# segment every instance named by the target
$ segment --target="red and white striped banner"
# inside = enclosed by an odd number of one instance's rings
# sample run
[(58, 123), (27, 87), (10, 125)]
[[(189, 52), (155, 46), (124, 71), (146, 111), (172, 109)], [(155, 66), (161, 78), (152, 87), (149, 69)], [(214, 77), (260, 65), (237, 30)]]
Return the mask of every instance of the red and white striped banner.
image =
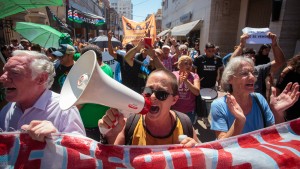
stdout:
[(240, 168), (244, 169), (251, 168), (300, 168), (300, 118), (293, 121), (274, 126), (261, 130), (228, 139), (201, 144), (193, 148), (183, 148), (179, 145), (149, 146), (115, 146), (103, 145), (90, 139), (67, 134), (54, 135), (44, 143), (32, 140), (27, 133), (0, 133), (0, 168), (54, 168), (52, 169), (67, 168), (73, 169), (80, 168), (86, 168), (90, 169), (97, 168), (139, 168), (148, 169), (169, 168)]

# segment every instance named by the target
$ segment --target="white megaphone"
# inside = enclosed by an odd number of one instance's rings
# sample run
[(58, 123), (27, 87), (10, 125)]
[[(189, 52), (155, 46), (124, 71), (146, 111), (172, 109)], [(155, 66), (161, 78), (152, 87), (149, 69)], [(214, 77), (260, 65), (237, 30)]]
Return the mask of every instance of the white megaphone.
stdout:
[[(150, 110), (151, 104), (150, 100), (146, 98), (125, 86), (115, 80), (104, 73), (100, 67), (97, 62), (96, 55), (94, 51), (90, 50), (83, 54), (77, 61), (70, 71), (64, 82), (61, 92), (60, 101), (60, 105), (61, 109), (65, 110), (75, 105), (87, 103), (92, 103), (99, 104), (118, 109), (126, 118), (132, 113), (146, 114)], [(109, 131), (102, 128), (100, 130), (102, 134), (104, 134)]]

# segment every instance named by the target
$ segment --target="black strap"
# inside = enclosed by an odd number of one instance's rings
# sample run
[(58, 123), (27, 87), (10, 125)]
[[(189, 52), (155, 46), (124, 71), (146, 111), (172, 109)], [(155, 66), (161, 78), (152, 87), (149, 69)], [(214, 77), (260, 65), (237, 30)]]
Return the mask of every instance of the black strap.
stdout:
[[(134, 130), (137, 124), (139, 119), (140, 119), (140, 114), (136, 114), (129, 117), (126, 122), (125, 129), (125, 145), (131, 145), (132, 143), (132, 141)], [(183, 133), (189, 137), (193, 138), (193, 128), (192, 123), (189, 117), (185, 114), (180, 112), (174, 111), (176, 115), (179, 119), (182, 125), (183, 129)]]
[(255, 100), (258, 105), (262, 115), (264, 126), (264, 128), (267, 127), (264, 113), (262, 106), (259, 101), (257, 95), (254, 93), (253, 95)]
[(193, 138), (193, 128), (192, 123), (189, 117), (185, 114), (180, 112), (174, 111), (179, 119), (182, 125), (183, 129), (183, 133), (188, 136), (188, 137)]
[(135, 128), (137, 124), (140, 117), (140, 114), (135, 114), (131, 116), (127, 119), (125, 127), (125, 145), (131, 145), (132, 143), (132, 139), (134, 131)]

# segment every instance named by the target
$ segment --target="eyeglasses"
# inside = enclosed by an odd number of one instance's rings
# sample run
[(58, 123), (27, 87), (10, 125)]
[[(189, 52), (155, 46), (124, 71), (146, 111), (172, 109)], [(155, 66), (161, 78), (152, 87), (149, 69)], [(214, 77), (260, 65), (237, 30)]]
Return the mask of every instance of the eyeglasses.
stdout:
[(143, 90), (143, 94), (145, 97), (149, 97), (154, 93), (156, 98), (161, 101), (163, 101), (167, 99), (169, 95), (174, 95), (167, 92), (168, 91), (158, 90), (154, 90), (148, 87), (145, 87)]
[(256, 77), (257, 79), (258, 75), (258, 71), (243, 71), (237, 74), (241, 77), (248, 77), (250, 72), (254, 77)]

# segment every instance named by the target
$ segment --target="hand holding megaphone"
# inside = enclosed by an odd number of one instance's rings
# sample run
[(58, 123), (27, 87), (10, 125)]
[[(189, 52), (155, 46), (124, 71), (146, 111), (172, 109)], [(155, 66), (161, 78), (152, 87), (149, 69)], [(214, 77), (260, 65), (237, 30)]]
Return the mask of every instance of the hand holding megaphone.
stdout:
[(112, 108), (111, 108), (107, 110), (105, 115), (100, 119), (98, 123), (99, 129), (101, 133), (102, 134), (106, 136), (108, 132), (110, 132), (108, 137), (111, 136), (116, 136), (121, 132), (125, 125), (124, 115), (116, 109)]

